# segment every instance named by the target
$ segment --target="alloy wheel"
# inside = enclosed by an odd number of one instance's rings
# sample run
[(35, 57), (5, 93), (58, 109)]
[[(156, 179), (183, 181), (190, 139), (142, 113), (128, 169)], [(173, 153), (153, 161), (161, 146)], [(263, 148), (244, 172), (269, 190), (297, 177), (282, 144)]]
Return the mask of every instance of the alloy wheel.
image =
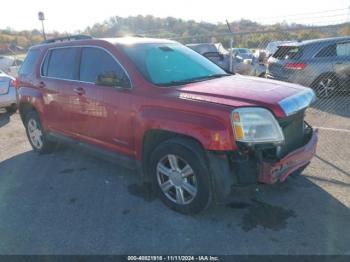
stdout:
[(32, 144), (36, 149), (40, 150), (43, 146), (43, 134), (36, 120), (32, 118), (28, 121), (28, 125), (27, 125), (29, 137)]
[(177, 204), (184, 205), (190, 204), (197, 195), (198, 187), (196, 176), (191, 166), (183, 159), (175, 155), (168, 154), (159, 161), (157, 165), (157, 178), (158, 184), (162, 192), (168, 199)]
[(322, 79), (318, 82), (318, 83), (315, 90), (318, 97), (330, 97), (334, 92), (336, 88), (336, 81), (331, 77), (326, 77)]

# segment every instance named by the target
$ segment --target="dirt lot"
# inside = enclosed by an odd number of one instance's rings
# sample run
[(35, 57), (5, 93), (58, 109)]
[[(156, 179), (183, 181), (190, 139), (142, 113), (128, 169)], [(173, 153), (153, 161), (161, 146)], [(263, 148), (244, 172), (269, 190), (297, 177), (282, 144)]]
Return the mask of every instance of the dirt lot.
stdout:
[(0, 254), (209, 254), (350, 254), (350, 118), (349, 99), (339, 98), (332, 102), (321, 101), (308, 111), (307, 120), (315, 126), (320, 127), (320, 140), (316, 157), (300, 178), (290, 178), (283, 184), (242, 189), (235, 193), (235, 200), (227, 206), (216, 206), (194, 217), (190, 217), (178, 214), (164, 207), (159, 200), (149, 199), (138, 184), (138, 178), (135, 173), (75, 149), (64, 147), (52, 154), (40, 156), (32, 152), (18, 114), (10, 115), (0, 110)]

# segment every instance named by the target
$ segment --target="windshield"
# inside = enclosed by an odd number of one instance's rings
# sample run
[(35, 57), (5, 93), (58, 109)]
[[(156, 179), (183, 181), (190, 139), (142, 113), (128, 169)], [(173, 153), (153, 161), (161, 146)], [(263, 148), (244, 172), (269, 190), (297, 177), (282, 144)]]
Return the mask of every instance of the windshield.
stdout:
[(159, 85), (171, 85), (182, 84), (203, 80), (217, 76), (227, 75), (225, 71), (201, 55), (190, 49), (180, 44), (174, 43), (166, 44), (139, 44), (122, 46), (125, 52), (145, 78), (154, 84)]
[(248, 49), (238, 49), (239, 53), (246, 54), (250, 53), (249, 54), (252, 52)]

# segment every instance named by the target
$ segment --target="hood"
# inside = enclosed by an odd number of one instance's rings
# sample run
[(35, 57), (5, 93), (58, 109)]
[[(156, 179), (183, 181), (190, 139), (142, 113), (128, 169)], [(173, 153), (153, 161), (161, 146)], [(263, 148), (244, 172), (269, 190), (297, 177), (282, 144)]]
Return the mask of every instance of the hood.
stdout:
[(249, 106), (258, 106), (267, 108), (274, 112), (277, 117), (284, 117), (292, 114), (310, 105), (315, 97), (312, 90), (299, 85), (278, 81), (254, 77), (249, 77), (237, 75), (225, 77), (185, 85), (177, 88), (180, 93), (179, 96), (182, 99), (186, 99), (221, 104), (234, 107)]

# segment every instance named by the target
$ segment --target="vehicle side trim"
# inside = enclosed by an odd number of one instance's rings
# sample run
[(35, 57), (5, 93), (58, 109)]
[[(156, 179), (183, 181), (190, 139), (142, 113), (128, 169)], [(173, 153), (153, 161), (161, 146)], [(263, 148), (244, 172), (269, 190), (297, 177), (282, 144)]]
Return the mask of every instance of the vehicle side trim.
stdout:
[(54, 132), (48, 132), (47, 136), (49, 140), (61, 143), (66, 144), (75, 148), (79, 148), (87, 151), (101, 158), (108, 160), (126, 168), (134, 170), (141, 172), (142, 168), (141, 162), (134, 159), (121, 154), (103, 149), (94, 145), (79, 141), (64, 135)]

